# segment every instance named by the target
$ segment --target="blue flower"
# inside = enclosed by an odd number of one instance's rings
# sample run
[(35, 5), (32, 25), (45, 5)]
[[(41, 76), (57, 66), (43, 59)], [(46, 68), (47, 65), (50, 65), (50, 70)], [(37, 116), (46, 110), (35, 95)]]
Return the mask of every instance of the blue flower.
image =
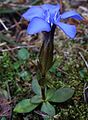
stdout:
[(65, 12), (62, 14), (60, 14), (60, 6), (59, 4), (55, 5), (47, 4), (43, 4), (45, 5), (35, 6), (31, 7), (28, 11), (27, 9), (27, 12), (22, 15), (27, 21), (30, 21), (30, 25), (29, 23), (27, 30), (27, 33), (32, 35), (33, 34), (34, 34), (44, 31), (48, 32), (51, 31), (51, 28), (53, 24), (54, 24), (62, 30), (63, 30), (65, 34), (71, 38), (74, 38), (76, 34), (76, 26), (74, 25), (72, 25), (61, 22), (62, 20), (70, 18), (73, 18), (77, 20), (83, 20), (83, 17), (78, 14), (75, 10), (70, 10), (72, 11)]

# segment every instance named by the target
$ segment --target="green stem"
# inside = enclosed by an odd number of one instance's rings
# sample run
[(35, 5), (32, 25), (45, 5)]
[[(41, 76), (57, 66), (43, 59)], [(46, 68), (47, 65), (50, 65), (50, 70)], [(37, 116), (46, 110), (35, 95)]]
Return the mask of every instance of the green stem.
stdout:
[(44, 101), (46, 97), (45, 96), (45, 79), (46, 81), (45, 76), (42, 76), (41, 83), (41, 90), (42, 94), (42, 98)]

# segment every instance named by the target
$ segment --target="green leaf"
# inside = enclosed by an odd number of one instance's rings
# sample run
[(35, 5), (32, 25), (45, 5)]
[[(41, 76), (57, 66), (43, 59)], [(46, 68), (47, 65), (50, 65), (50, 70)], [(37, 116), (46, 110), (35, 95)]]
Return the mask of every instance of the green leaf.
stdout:
[(21, 101), (16, 105), (15, 109), (14, 107), (14, 112), (21, 113), (26, 113), (30, 112), (35, 109), (38, 105), (39, 104), (35, 104), (31, 103), (30, 99), (25, 99)]
[(27, 60), (29, 57), (29, 53), (27, 49), (23, 48), (19, 50), (17, 55), (19, 59), (23, 60)]
[(83, 78), (85, 77), (85, 73), (84, 69), (83, 69), (79, 71), (80, 76)]
[(21, 79), (26, 81), (30, 81), (30, 77), (32, 76), (28, 73), (29, 72), (24, 70), (19, 73), (18, 74)]
[(9, 99), (9, 96), (7, 91), (3, 89), (0, 89), (0, 97), (7, 99)]
[(6, 120), (6, 117), (2, 117), (1, 120)]
[(57, 77), (61, 77), (61, 72), (57, 72), (56, 75)]
[(50, 116), (54, 116), (55, 114), (55, 108), (48, 102), (44, 102), (41, 108), (41, 111), (48, 114)]
[(20, 73), (20, 77), (25, 78), (27, 75), (28, 77), (28, 72), (26, 71), (21, 71)]
[(49, 71), (55, 73), (56, 75), (57, 69), (60, 65), (61, 64), (61, 60), (56, 60), (53, 65), (50, 69)]
[(21, 65), (20, 62), (18, 62), (18, 61), (14, 63), (13, 66), (16, 71), (20, 66)]
[(50, 101), (55, 102), (64, 102), (71, 98), (73, 96), (74, 92), (74, 90), (70, 88), (61, 88), (57, 90), (50, 100)]
[(36, 95), (31, 98), (31, 103), (39, 103), (43, 102), (42, 97), (43, 96)]
[(54, 94), (56, 90), (53, 88), (52, 89), (48, 89), (46, 93), (46, 100), (49, 100)]
[(35, 94), (42, 96), (41, 95), (41, 88), (37, 80), (35, 79), (33, 80), (32, 81), (32, 88)]

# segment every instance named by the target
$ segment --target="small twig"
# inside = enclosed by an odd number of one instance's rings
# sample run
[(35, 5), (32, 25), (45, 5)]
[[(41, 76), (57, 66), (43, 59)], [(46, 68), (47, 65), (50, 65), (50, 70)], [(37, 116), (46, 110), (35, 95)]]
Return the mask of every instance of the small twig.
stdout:
[(0, 47), (6, 45), (6, 42), (2, 42), (4, 43), (0, 43)]
[(22, 21), (19, 21), (19, 22), (15, 24), (8, 28), (9, 29), (11, 29), (17, 26), (18, 25), (22, 24)]
[(39, 115), (43, 117), (45, 117), (47, 114), (48, 116), (48, 114), (44, 112), (38, 111), (35, 110), (34, 112)]
[(76, 48), (86, 53), (88, 53), (88, 51), (84, 49), (79, 46), (76, 47)]
[(88, 63), (85, 59), (81, 52), (79, 52), (79, 54), (83, 60), (88, 70)]
[(60, 13), (64, 12), (63, 11), (63, 5), (62, 0), (60, 0), (60, 7), (61, 5), (60, 9)]
[[(7, 83), (7, 88), (9, 100), (12, 101), (10, 89), (9, 83)], [(9, 109), (11, 113), (10, 116), (10, 120), (12, 120), (12, 116), (13, 112), (12, 108), (12, 103), (11, 106), (10, 104), (11, 108)]]
[[(23, 23), (21, 22), (23, 21), (19, 21), (19, 22), (9, 27), (8, 30), (10, 30)], [(6, 30), (2, 30), (1, 32), (0, 30), (0, 33), (2, 33)]]
[[(9, 101), (5, 103), (2, 103), (2, 105), (7, 105), (12, 103), (12, 101)], [(4, 100), (4, 99), (3, 98), (3, 100)], [(5, 100), (6, 100), (6, 99), (5, 98)]]
[(14, 24), (15, 22), (16, 28), (17, 28), (21, 30), (20, 23), (19, 25), (15, 18), (13, 18)]
[(8, 111), (10, 111), (10, 108), (9, 108), (1, 114), (3, 114), (3, 115), (7, 114)]
[(59, 68), (57, 68), (58, 71), (66, 75), (68, 75), (68, 73), (67, 73), (61, 69)]
[(63, 4), (62, 0), (57, 0), (58, 2), (59, 4), (60, 2), (60, 13), (64, 12), (63, 11)]
[(36, 46), (17, 46), (17, 47), (5, 49), (0, 49), (0, 52), (4, 52), (11, 51), (22, 48), (34, 48)]
[(8, 31), (8, 29), (2, 20), (0, 18), (0, 22), (6, 31)]
[(7, 88), (9, 100), (11, 101), (10, 89), (8, 83), (7, 84)]

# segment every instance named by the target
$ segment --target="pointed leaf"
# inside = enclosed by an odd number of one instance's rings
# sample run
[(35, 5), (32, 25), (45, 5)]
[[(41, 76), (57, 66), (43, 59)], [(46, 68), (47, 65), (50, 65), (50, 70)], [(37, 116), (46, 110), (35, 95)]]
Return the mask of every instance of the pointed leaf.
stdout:
[(50, 116), (54, 116), (55, 114), (55, 108), (48, 102), (44, 102), (41, 108), (41, 111), (48, 114)]
[(74, 90), (70, 88), (61, 88), (57, 90), (50, 100), (50, 101), (55, 102), (64, 102), (71, 98), (73, 96), (74, 92)]
[(41, 95), (41, 88), (37, 80), (35, 78), (32, 82), (32, 88), (35, 94), (40, 95)]
[(25, 99), (21, 101), (16, 105), (15, 109), (14, 107), (14, 112), (21, 113), (26, 113), (30, 112), (35, 109), (38, 105), (39, 104), (35, 104), (31, 103), (30, 99)]
[(42, 96), (36, 95), (31, 98), (31, 103), (40, 103), (44, 100), (42, 100)]
[(44, 33), (43, 39), (44, 39), (40, 52), (39, 57), (39, 68), (41, 72), (42, 75), (46, 74), (46, 72), (50, 69), (53, 64), (53, 47), (54, 49), (53, 42), (53, 37), (54, 36), (50, 35), (50, 33)]

